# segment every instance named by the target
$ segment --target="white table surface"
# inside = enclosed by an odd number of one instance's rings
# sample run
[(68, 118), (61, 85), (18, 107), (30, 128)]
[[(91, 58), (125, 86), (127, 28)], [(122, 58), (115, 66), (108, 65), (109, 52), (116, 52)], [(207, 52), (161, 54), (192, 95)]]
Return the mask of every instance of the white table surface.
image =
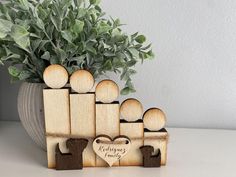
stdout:
[(81, 171), (58, 171), (46, 168), (46, 153), (38, 148), (30, 139), (19, 122), (0, 122), (0, 177), (70, 177), (74, 176), (79, 177), (236, 177), (236, 131), (226, 130), (187, 129), (177, 128), (169, 128), (170, 138), (168, 148), (168, 157), (167, 166), (159, 168), (125, 167), (103, 168), (85, 168)]

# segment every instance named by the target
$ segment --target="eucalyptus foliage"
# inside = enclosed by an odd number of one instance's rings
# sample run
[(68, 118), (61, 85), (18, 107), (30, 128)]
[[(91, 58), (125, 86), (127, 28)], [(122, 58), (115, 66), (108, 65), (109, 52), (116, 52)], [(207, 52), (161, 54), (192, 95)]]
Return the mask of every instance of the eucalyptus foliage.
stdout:
[(0, 64), (10, 63), (9, 72), (14, 80), (24, 80), (28, 82), (43, 82), (42, 74), (45, 68), (51, 64), (59, 64), (64, 66), (70, 74), (74, 71), (82, 68), (88, 70), (93, 74), (95, 78), (108, 72), (114, 72), (120, 74), (120, 79), (125, 81), (125, 86), (121, 94), (127, 94), (135, 91), (134, 87), (131, 80), (131, 76), (137, 72), (134, 69), (135, 64), (139, 61), (141, 62), (146, 59), (153, 58), (152, 50), (150, 49), (151, 45), (143, 45), (146, 40), (145, 36), (135, 33), (132, 35), (127, 35), (121, 31), (121, 24), (119, 19), (105, 18), (105, 14), (101, 9), (99, 5), (100, 0), (92, 0), (88, 1), (82, 0), (9, 0), (0, 3)]

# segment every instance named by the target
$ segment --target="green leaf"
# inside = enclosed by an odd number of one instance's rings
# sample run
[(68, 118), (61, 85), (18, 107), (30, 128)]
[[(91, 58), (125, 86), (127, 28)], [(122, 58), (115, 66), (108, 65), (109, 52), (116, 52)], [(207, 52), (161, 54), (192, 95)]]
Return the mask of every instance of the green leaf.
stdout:
[(75, 20), (75, 23), (73, 27), (72, 26), (72, 31), (76, 34), (78, 34), (82, 32), (84, 27), (84, 22), (79, 20)]
[(19, 46), (20, 47), (25, 50), (28, 51), (29, 51), (28, 48), (30, 45), (29, 33), (24, 27), (17, 25), (13, 25), (12, 29), (11, 30), (11, 36), (14, 40)]
[(39, 18), (37, 18), (37, 22), (36, 23), (39, 28), (43, 30), (45, 30), (45, 25), (43, 21)]
[(74, 0), (75, 6), (80, 7), (83, 2), (85, 1), (83, 0)]
[(55, 51), (60, 62), (60, 63), (64, 62), (64, 61), (67, 57), (67, 56), (66, 52), (62, 49), (60, 48), (56, 48)]
[(155, 55), (152, 50), (148, 51), (147, 54), (148, 54), (150, 59), (154, 59)]
[(140, 35), (136, 37), (135, 40), (136, 42), (140, 43), (144, 43), (146, 41), (146, 37), (144, 35)]
[(97, 28), (98, 34), (101, 34), (109, 32), (110, 29), (111, 31), (112, 27), (111, 26), (104, 22), (101, 22), (98, 26), (98, 30)]
[(30, 71), (24, 70), (20, 72), (19, 77), (18, 75), (19, 80), (25, 80), (29, 78), (30, 76), (31, 78), (31, 74), (32, 75)]
[(133, 89), (128, 87), (126, 87), (121, 90), (121, 95), (127, 95), (131, 93), (134, 93), (136, 90)]
[(91, 45), (87, 45), (86, 48), (86, 50), (92, 53), (93, 54), (97, 54), (97, 53), (96, 49), (92, 46)]
[(0, 37), (1, 39), (6, 37), (11, 31), (11, 29), (13, 25), (14, 24), (10, 21), (2, 19), (0, 19)]
[(101, 0), (90, 0), (90, 4), (92, 5), (96, 5), (100, 4)]
[(50, 59), (50, 64), (61, 64), (61, 63), (58, 57), (56, 56), (52, 56)]
[(63, 31), (61, 33), (63, 38), (69, 42), (72, 42), (73, 38), (73, 34), (68, 30)]
[(18, 77), (20, 73), (20, 70), (14, 66), (10, 66), (9, 68), (8, 66), (8, 71), (10, 75), (14, 77)]
[(105, 71), (108, 70), (106, 71), (112, 70), (112, 64), (111, 60), (107, 60), (102, 67), (104, 71), (105, 69)]
[(42, 59), (49, 60), (50, 58), (50, 54), (47, 50), (41, 57)]
[(132, 55), (134, 59), (135, 57), (136, 59), (139, 58), (139, 51), (138, 50), (134, 48), (130, 48), (129, 51)]
[(60, 17), (58, 16), (52, 16), (51, 14), (50, 18), (57, 31), (59, 31), (60, 33), (62, 24)]
[(131, 35), (132, 40), (134, 38), (138, 35), (138, 32), (137, 32)]

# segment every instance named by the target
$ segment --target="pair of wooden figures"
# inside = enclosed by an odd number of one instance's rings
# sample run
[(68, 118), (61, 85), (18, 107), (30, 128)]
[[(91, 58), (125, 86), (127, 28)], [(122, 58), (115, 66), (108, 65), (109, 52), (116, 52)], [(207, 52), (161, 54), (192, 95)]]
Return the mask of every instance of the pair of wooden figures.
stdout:
[[(116, 83), (110, 80), (105, 80), (98, 83), (95, 89), (95, 93), (91, 91), (94, 90), (94, 77), (87, 71), (83, 70), (79, 70), (75, 72), (69, 77), (65, 68), (59, 65), (50, 65), (44, 72), (44, 81), (49, 88), (44, 89), (43, 93), (44, 99), (45, 124), (46, 128), (48, 164), (48, 168), (56, 168), (65, 169), (62, 162), (67, 161), (71, 168), (80, 167), (78, 161), (83, 162), (81, 166), (90, 167), (97, 166), (101, 167), (109, 165), (120, 166), (158, 166), (157, 160), (162, 165), (166, 165), (166, 154), (168, 134), (164, 128), (166, 119), (164, 114), (159, 108), (152, 108), (148, 110), (143, 114), (143, 108), (141, 103), (135, 99), (127, 99), (120, 105), (118, 101), (115, 101), (119, 95), (119, 88)], [(130, 145), (116, 145), (118, 141), (114, 143), (116, 138), (128, 143)], [(156, 150), (158, 155), (154, 157), (151, 153)], [(77, 144), (82, 142), (83, 146), (75, 148)], [(66, 87), (69, 79), (71, 89)], [(78, 159), (77, 162), (71, 162), (75, 159)], [(112, 154), (114, 150), (117, 154)], [(123, 151), (128, 151), (124, 155)], [(73, 153), (77, 154), (75, 158)], [(94, 140), (95, 137), (100, 138)], [(66, 154), (62, 154), (61, 150)], [(102, 149), (103, 147), (103, 151), (99, 152)], [(79, 159), (83, 157), (83, 160)]]

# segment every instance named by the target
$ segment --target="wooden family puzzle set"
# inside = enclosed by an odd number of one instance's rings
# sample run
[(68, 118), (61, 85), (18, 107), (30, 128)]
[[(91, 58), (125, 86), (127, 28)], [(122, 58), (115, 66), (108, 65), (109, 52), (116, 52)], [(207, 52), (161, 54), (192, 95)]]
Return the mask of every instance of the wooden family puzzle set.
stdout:
[(44, 72), (44, 80), (48, 88), (43, 89), (45, 120), (47, 147), (48, 167), (59, 170), (80, 169), (84, 167), (130, 166), (159, 167), (166, 164), (167, 156), (167, 151), (168, 133), (165, 128), (166, 117), (162, 110), (155, 108), (151, 108), (144, 112), (142, 104), (137, 99), (131, 98), (127, 99), (120, 104), (116, 99), (119, 97), (119, 88), (115, 82), (111, 80), (104, 80), (94, 86), (95, 82), (93, 76), (87, 70), (79, 70), (73, 73), (70, 78), (65, 68), (59, 65), (50, 65)]

